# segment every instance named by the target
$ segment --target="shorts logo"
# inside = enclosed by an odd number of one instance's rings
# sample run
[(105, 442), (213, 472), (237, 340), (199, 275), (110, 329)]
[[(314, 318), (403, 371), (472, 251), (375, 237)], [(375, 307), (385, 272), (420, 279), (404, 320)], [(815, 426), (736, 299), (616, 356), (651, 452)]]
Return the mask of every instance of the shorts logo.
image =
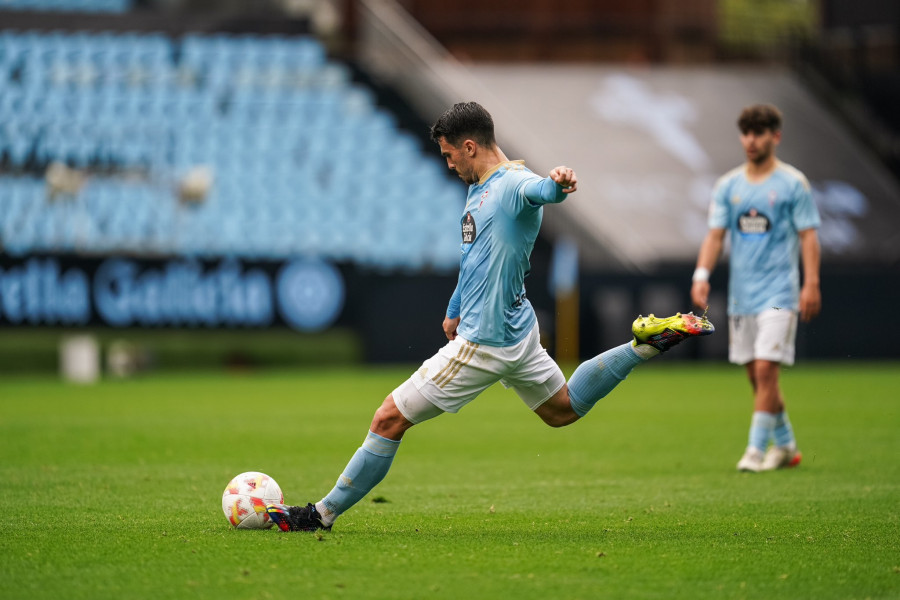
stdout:
[(467, 212), (462, 222), (462, 244), (473, 244), (476, 236), (476, 223), (470, 212)]
[(751, 209), (738, 217), (738, 230), (741, 234), (757, 236), (766, 234), (771, 228), (771, 223), (768, 217), (762, 213), (760, 213), (755, 209)]

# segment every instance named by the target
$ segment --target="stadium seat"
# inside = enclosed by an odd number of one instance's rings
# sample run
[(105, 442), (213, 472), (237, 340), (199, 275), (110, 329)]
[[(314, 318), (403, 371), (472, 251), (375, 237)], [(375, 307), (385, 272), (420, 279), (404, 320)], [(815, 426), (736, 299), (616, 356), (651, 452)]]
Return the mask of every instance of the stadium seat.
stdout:
[(5, 10), (48, 11), (94, 13), (125, 13), (132, 9), (132, 0), (4, 0), (1, 7)]
[[(299, 254), (314, 254), (386, 268), (417, 269), (426, 265), (453, 266), (457, 244), (438, 233), (455, 224), (457, 206), (448, 211), (441, 203), (460, 194), (436, 160), (422, 153), (418, 140), (400, 130), (391, 114), (377, 107), (373, 91), (352, 82), (347, 66), (327, 60), (323, 46), (311, 37), (189, 34), (178, 40), (155, 34), (4, 32), (0, 32), (0, 81), (15, 67), (21, 75), (0, 88), (0, 154), (15, 169), (33, 169), (54, 160), (97, 171), (70, 207), (45, 205), (41, 170), (27, 185), (0, 172), (0, 198), (8, 197), (2, 222), (3, 244), (22, 252), (34, 247), (47, 251), (156, 252), (211, 256), (228, 254), (250, 258), (283, 259)], [(214, 183), (205, 203), (181, 207), (176, 191), (179, 177), (199, 164), (213, 167)], [(423, 233), (381, 243), (381, 228), (386, 220), (400, 225), (408, 217)], [(415, 198), (395, 183), (410, 170), (419, 173), (424, 184)], [(144, 174), (144, 183), (126, 183), (114, 170)], [(32, 212), (24, 198), (38, 189), (39, 206)], [(447, 240), (448, 251), (432, 249), (435, 239)]]

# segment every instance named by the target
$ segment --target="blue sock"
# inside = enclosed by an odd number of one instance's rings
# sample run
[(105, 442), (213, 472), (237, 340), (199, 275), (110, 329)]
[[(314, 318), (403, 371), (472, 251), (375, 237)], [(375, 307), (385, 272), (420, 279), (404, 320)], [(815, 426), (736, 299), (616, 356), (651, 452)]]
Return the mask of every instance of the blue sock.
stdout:
[(622, 381), (626, 378), (633, 368), (648, 358), (650, 355), (645, 356), (638, 353), (632, 343), (629, 342), (606, 351), (580, 365), (568, 381), (569, 396), (572, 409), (581, 417), (591, 410), (597, 401), (604, 397)]
[(757, 411), (753, 413), (749, 435), (748, 445), (764, 452), (767, 448), (769, 440), (775, 427), (776, 419), (776, 415), (767, 412)]
[(774, 435), (774, 442), (776, 446), (795, 446), (796, 444), (791, 424), (786, 411), (783, 411), (775, 416)]
[(345, 468), (333, 489), (320, 502), (327, 509), (323, 516), (330, 522), (358, 502), (386, 476), (399, 446), (400, 442), (382, 437), (370, 431), (361, 447), (355, 453)]

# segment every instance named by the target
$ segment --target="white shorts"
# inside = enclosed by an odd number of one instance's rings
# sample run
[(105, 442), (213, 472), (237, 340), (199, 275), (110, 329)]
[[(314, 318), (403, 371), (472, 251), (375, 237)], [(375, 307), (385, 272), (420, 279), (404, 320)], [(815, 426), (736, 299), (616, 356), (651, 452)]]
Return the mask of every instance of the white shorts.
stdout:
[(729, 317), (729, 359), (731, 363), (743, 365), (756, 359), (772, 361), (787, 365), (793, 365), (795, 356), (795, 344), (798, 316), (796, 311), (772, 308), (755, 315), (734, 315)]
[(539, 328), (536, 324), (524, 341), (509, 347), (497, 347), (476, 344), (459, 337), (449, 342), (432, 357), (425, 361), (415, 373), (392, 393), (395, 404), (406, 419), (417, 424), (444, 412), (456, 413), (486, 389), (498, 381), (508, 388), (513, 388), (526, 405), (532, 410), (537, 409), (564, 386), (565, 378), (560, 368), (540, 344)]

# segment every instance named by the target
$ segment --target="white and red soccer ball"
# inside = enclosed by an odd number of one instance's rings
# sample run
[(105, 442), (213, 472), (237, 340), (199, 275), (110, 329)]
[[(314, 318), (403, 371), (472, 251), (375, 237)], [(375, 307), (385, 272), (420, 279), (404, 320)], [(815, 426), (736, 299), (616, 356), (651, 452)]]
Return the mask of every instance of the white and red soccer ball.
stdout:
[(270, 477), (264, 473), (251, 471), (237, 475), (230, 481), (223, 493), (222, 506), (225, 516), (233, 527), (240, 529), (266, 529), (273, 525), (266, 509), (267, 504), (278, 503), (283, 503), (283, 494), (279, 485)]

